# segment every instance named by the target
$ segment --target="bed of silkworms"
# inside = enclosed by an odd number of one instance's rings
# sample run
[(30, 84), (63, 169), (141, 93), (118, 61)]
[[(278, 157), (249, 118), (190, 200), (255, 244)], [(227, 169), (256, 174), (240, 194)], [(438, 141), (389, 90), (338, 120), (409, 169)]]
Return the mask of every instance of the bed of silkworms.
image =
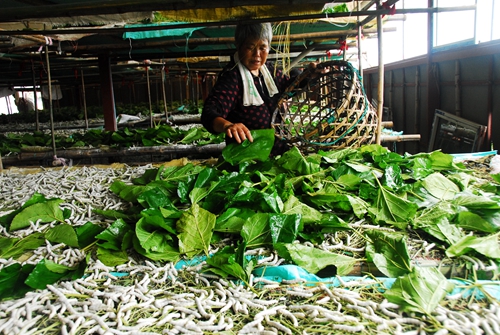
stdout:
[[(157, 262), (130, 258), (128, 263), (114, 267), (109, 267), (89, 256), (85, 277), (72, 281), (62, 281), (43, 289), (27, 293), (22, 299), (0, 301), (0, 334), (252, 334), (340, 334), (351, 333), (374, 334), (500, 334), (500, 307), (495, 300), (482, 301), (457, 295), (447, 297), (431, 316), (404, 314), (398, 306), (385, 300), (380, 291), (374, 288), (376, 277), (366, 276), (346, 282), (339, 278), (341, 285), (333, 287), (323, 282), (311, 283), (301, 279), (276, 281), (253, 277), (248, 285), (242, 285), (230, 280), (201, 272), (202, 262), (180, 268), (173, 263)], [(119, 209), (126, 205), (109, 190), (109, 185), (117, 178), (126, 181), (143, 174), (150, 165), (135, 167), (127, 166), (42, 168), (34, 170), (11, 169), (0, 172), (0, 216), (20, 206), (36, 191), (48, 197), (64, 199), (62, 207), (72, 210), (71, 224), (77, 226), (89, 221), (103, 222), (102, 218), (93, 213), (92, 209)], [(70, 267), (88, 256), (81, 250), (47, 242), (45, 246), (38, 249), (22, 262), (36, 264), (42, 257)], [(259, 255), (259, 265), (279, 265), (283, 260), (270, 250), (258, 249), (250, 252)], [(34, 221), (30, 228), (15, 233), (18, 238), (45, 228)], [(357, 248), (347, 243), (334, 245), (333, 239), (326, 242), (325, 248)], [(432, 252), (433, 244), (420, 241), (420, 253)], [(10, 259), (0, 259), (0, 269), (18, 261)], [(0, 236), (14, 236), (3, 229)], [(484, 268), (489, 266), (476, 261), (475, 265)]]

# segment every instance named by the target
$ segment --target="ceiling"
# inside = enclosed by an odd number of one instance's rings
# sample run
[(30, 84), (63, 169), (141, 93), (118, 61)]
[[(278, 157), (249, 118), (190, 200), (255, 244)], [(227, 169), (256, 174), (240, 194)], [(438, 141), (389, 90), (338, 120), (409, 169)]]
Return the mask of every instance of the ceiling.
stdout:
[[(272, 21), (277, 29), (272, 46), (275, 51), (270, 57), (280, 58), (284, 51), (289, 59), (307, 54), (311, 56), (339, 47), (338, 41), (347, 38), (349, 43), (355, 42), (357, 17), (353, 17), (351, 13), (322, 13), (323, 8), (345, 5), (360, 16), (365, 36), (373, 32), (375, 1), (335, 1), (325, 5), (325, 1), (305, 0), (222, 0), (215, 1), (199, 0), (88, 0), (3, 0), (0, 15), (0, 87), (32, 86), (34, 81), (47, 80), (49, 67), (52, 80), (68, 84), (80, 83), (80, 74), (85, 73), (86, 84), (99, 83), (98, 57), (110, 57), (114, 80), (132, 80), (143, 77), (146, 59), (151, 61), (150, 68), (154, 70), (165, 66), (170, 73), (178, 73), (187, 69), (204, 72), (220, 70), (235, 51), (233, 41), (234, 27), (240, 20)], [(392, 4), (398, 0), (388, 0)]]

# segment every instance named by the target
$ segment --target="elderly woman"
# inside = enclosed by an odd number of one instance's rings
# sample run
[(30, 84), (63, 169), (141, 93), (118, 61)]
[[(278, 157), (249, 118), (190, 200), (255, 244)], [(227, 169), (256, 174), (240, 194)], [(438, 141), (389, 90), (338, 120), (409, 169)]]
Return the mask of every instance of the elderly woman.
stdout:
[[(210, 94), (205, 101), (201, 119), (205, 128), (213, 133), (226, 133), (226, 143), (236, 142), (240, 143), (247, 139), (253, 141), (250, 130), (270, 128), (272, 114), (276, 107), (280, 95), (293, 80), (284, 75), (280, 69), (275, 72), (271, 64), (266, 62), (269, 52), (272, 39), (272, 28), (270, 23), (239, 24), (235, 31), (235, 42), (237, 49), (234, 59), (228, 64), (220, 75)], [(280, 154), (286, 150), (286, 142), (277, 140), (273, 148), (272, 155)]]

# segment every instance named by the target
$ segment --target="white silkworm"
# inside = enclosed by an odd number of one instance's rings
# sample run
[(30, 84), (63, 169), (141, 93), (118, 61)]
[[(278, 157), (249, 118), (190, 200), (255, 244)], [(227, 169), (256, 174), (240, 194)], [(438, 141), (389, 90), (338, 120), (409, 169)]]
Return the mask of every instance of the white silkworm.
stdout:
[(215, 292), (220, 296), (222, 301), (225, 301), (226, 299), (226, 291), (223, 289), (215, 289)]
[(410, 324), (419, 326), (423, 325), (423, 322), (420, 320), (419, 320), (412, 318), (407, 317), (403, 318), (398, 318), (395, 320), (399, 323), (406, 324)]
[(269, 264), (274, 260), (275, 256), (274, 254), (269, 255), (271, 256), (261, 258), (257, 260), (257, 264), (260, 265)]
[(261, 283), (270, 285), (274, 285), (279, 284), (277, 281), (271, 280), (261, 277), (258, 277), (254, 279), (254, 283)]
[(288, 318), (292, 321), (294, 327), (298, 327), (299, 325), (297, 318), (295, 315), (286, 309), (282, 309), (278, 310), (278, 313), (283, 315)]
[(176, 310), (182, 313), (189, 314), (187, 315), (192, 315), (197, 318), (200, 319), (201, 317), (201, 315), (196, 311), (186, 308), (180, 306), (176, 306), (175, 309)]
[(11, 306), (6, 309), (5, 310), (6, 313), (10, 313), (14, 310), (25, 304), (29, 303), (31, 299), (26, 297), (21, 299), (20, 299), (14, 302)]
[(293, 334), (291, 330), (287, 327), (283, 325), (278, 322), (269, 320), (266, 320), (266, 323), (270, 326), (275, 328), (279, 331), (286, 333), (284, 334), (289, 334), (289, 335)]
[(493, 329), (496, 334), (500, 334), (500, 328), (499, 324), (497, 320), (490, 316), (490, 317), (486, 318), (488, 319), (488, 323), (492, 326)]
[(173, 319), (176, 318), (180, 318), (181, 316), (181, 314), (176, 312), (172, 313), (170, 313), (164, 317), (165, 318), (159, 320), (156, 324), (156, 325), (161, 327), (162, 326), (168, 323)]
[(65, 295), (53, 286), (51, 285), (47, 285), (47, 289), (54, 293), (65, 308), (72, 314), (77, 314), (77, 313), (73, 308), (73, 307), (68, 300)]
[(226, 305), (219, 310), (219, 313), (224, 313), (228, 310), (235, 304), (235, 300), (233, 298), (229, 298), (227, 301)]
[(473, 258), (466, 255), (462, 255), (458, 258), (461, 258), (467, 261), (468, 261), (473, 264), (473, 269), (477, 271), (478, 269), (479, 271), (480, 266), (476, 259)]
[(255, 315), (255, 319), (262, 318), (265, 316), (276, 315), (280, 309), (284, 309), (287, 307), (283, 305), (279, 305), (259, 312)]
[(348, 305), (347, 303), (346, 308), (353, 309), (359, 312), (369, 314), (369, 310), (367, 308), (360, 306), (349, 304)]
[(255, 318), (254, 321), (247, 323), (240, 331), (241, 334), (259, 334), (264, 331), (264, 328), (262, 324), (263, 318)]
[(300, 284), (306, 283), (308, 281), (302, 278), (298, 278), (296, 279), (284, 280), (283, 279), (281, 283), (285, 285)]
[(365, 329), (364, 325), (360, 325), (354, 326), (338, 324), (333, 324), (332, 327), (337, 330), (341, 330), (354, 333), (355, 332), (363, 332)]
[(14, 323), (14, 319), (13, 318), (9, 318), (6, 322), (0, 325), (0, 332), (2, 332), (7, 333), (5, 332), (4, 331), (4, 330), (9, 329), (10, 329), (10, 328), (13, 324)]
[(196, 307), (197, 305), (198, 310), (202, 317), (206, 318), (210, 318), (210, 316), (205, 310), (203, 306), (202, 307), (201, 299), (197, 297), (195, 297)]
[(381, 305), (379, 305), (379, 309), (383, 314), (392, 318), (398, 318), (399, 316), (399, 314), (393, 312), (388, 310), (385, 306)]

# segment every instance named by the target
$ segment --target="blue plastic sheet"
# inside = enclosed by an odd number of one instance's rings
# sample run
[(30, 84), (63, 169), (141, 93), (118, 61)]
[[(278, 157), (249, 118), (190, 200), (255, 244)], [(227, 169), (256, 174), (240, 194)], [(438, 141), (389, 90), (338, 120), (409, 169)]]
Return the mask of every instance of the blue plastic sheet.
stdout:
[[(253, 273), (256, 279), (261, 278), (270, 281), (278, 282), (300, 280), (304, 281), (306, 285), (314, 285), (320, 283), (333, 287), (343, 287), (345, 283), (353, 281), (363, 284), (363, 280), (369, 286), (374, 286), (382, 290), (391, 288), (397, 278), (377, 277), (374, 278), (370, 277), (348, 276), (322, 278), (309, 272), (299, 266), (291, 265), (269, 266), (256, 268)], [(473, 296), (477, 299), (481, 300), (490, 297), (500, 301), (500, 281), (480, 280), (472, 282), (456, 279), (447, 279), (455, 285), (454, 290), (448, 295), (453, 295), (462, 294), (463, 299)], [(201, 255), (190, 260), (183, 260), (178, 262), (175, 267), (179, 270), (185, 267), (194, 266), (199, 264), (207, 258)]]
[(140, 24), (130, 25), (126, 25), (127, 28), (132, 27), (151, 27), (158, 26), (158, 30), (157, 30), (126, 32), (122, 35), (124, 39), (136, 39), (138, 40), (151, 38), (184, 36), (184, 35), (189, 36), (196, 30), (203, 29), (204, 27), (183, 28), (179, 28), (169, 29), (168, 26), (174, 24), (178, 26), (179, 22), (174, 22), (175, 23)]
[(497, 154), (497, 150), (493, 150), (491, 151), (479, 152), (467, 153), (463, 153), (451, 154), (453, 157), (455, 161), (471, 160), (478, 159), (482, 157), (484, 157)]

